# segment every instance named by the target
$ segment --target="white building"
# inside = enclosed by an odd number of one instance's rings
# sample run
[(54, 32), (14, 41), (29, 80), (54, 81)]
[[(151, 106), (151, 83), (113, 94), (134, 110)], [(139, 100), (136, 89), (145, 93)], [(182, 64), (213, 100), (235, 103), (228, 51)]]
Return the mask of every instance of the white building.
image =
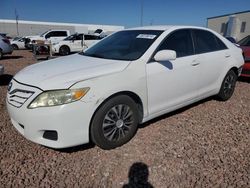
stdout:
[(232, 37), (236, 39), (236, 41), (238, 41), (243, 38), (249, 35), (250, 35), (250, 10), (242, 12), (239, 12), (218, 16), (207, 18), (207, 27), (219, 33), (224, 36), (228, 37)]
[(81, 33), (92, 33), (97, 29), (101, 29), (107, 34), (109, 34), (116, 31), (124, 29), (124, 26), (106, 25), (81, 24), (71, 23), (65, 23), (47, 22), (33, 21), (29, 21), (19, 20), (17, 25), (16, 20), (0, 19), (0, 33), (7, 33), (8, 35), (13, 37), (18, 35), (21, 36), (25, 36), (42, 34), (44, 32), (50, 29), (62, 29), (69, 30), (72, 34), (76, 32)]

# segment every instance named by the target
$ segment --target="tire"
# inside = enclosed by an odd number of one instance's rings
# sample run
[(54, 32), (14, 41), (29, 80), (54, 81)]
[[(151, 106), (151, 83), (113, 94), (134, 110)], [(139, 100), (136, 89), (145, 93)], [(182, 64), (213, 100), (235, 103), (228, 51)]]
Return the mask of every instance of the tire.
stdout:
[(4, 58), (3, 57), (2, 49), (0, 49), (0, 59)]
[(59, 54), (63, 56), (71, 54), (70, 53), (70, 48), (67, 46), (61, 46), (59, 50)]
[(230, 70), (226, 75), (223, 81), (219, 92), (217, 96), (221, 101), (225, 101), (229, 99), (230, 99), (234, 92), (235, 87), (237, 79), (237, 77), (236, 73), (232, 70)]
[(18, 50), (19, 49), (17, 45), (16, 44), (12, 44), (12, 46), (14, 50)]
[(121, 146), (131, 140), (136, 133), (139, 121), (139, 115), (138, 108), (135, 102), (129, 97), (125, 95), (120, 95), (110, 99), (106, 102), (98, 109), (93, 118), (90, 129), (91, 138), (94, 143), (101, 148), (106, 150), (113, 149), (117, 147)]

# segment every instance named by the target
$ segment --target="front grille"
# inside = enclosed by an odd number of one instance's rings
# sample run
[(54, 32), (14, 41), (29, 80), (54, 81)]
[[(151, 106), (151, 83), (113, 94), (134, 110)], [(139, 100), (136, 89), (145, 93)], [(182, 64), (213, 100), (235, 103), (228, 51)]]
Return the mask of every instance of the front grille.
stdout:
[(9, 95), (8, 102), (12, 105), (19, 108), (20, 107), (36, 92), (30, 91), (19, 89), (15, 89), (9, 93)]

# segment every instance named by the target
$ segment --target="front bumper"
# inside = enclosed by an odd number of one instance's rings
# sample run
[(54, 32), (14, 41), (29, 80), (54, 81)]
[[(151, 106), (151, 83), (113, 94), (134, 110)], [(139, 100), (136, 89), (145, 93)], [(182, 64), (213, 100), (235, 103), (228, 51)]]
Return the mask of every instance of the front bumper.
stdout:
[[(32, 109), (28, 109), (27, 107), (30, 103), (36, 96), (43, 91), (37, 88), (31, 86), (27, 86), (12, 80), (12, 87), (11, 91), (7, 95), (7, 107), (12, 123), (17, 130), (26, 138), (36, 143), (47, 146), (53, 148), (64, 148), (78, 145), (90, 142), (89, 141), (89, 126), (90, 122), (94, 109), (92, 103), (87, 103), (83, 101), (79, 101), (64, 105), (51, 107), (47, 107)], [(34, 92), (25, 102), (21, 101), (20, 103), (24, 103), (21, 106), (15, 104), (14, 100), (18, 100), (15, 95), (22, 95), (19, 93), (15, 93), (13, 98), (12, 92), (16, 89), (23, 91), (29, 91)], [(47, 133), (52, 133), (50, 132), (57, 133), (56, 138), (48, 138)]]

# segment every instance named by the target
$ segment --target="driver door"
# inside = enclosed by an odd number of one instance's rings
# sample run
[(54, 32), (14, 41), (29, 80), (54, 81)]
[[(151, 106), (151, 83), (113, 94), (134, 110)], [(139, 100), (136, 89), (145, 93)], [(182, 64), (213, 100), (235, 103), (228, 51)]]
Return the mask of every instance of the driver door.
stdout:
[(199, 78), (199, 65), (196, 61), (197, 57), (194, 53), (194, 49), (191, 35), (191, 31), (187, 29), (184, 29), (175, 31), (168, 35), (158, 48), (156, 52), (165, 49), (174, 50), (178, 57), (174, 60), (163, 62), (157, 62), (152, 59), (146, 66), (147, 77), (148, 95), (148, 102), (149, 112), (151, 115), (159, 113), (176, 108), (185, 104), (192, 100), (198, 96), (197, 87), (197, 81)]

